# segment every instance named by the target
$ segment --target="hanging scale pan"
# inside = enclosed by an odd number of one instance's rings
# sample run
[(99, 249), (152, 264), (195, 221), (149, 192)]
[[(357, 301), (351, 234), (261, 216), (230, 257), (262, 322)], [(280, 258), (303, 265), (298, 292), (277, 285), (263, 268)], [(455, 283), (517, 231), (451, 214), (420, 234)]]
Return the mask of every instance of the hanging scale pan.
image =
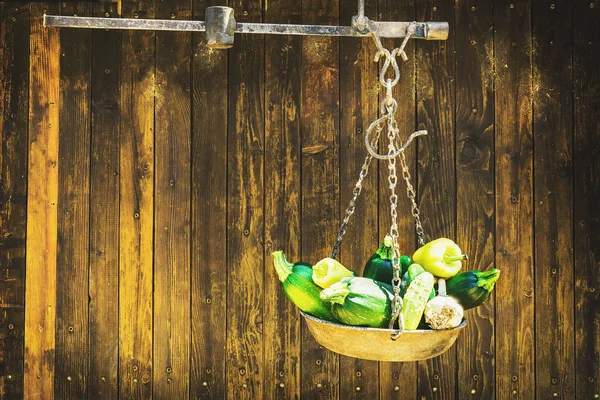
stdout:
[(396, 330), (349, 326), (321, 320), (301, 312), (314, 339), (322, 346), (336, 353), (352, 357), (369, 360), (399, 362), (405, 362), (418, 361), (436, 357), (447, 351), (454, 343), (462, 330), (466, 325), (466, 319), (456, 328), (444, 330), (420, 330), (404, 331), (395, 341), (391, 337)]

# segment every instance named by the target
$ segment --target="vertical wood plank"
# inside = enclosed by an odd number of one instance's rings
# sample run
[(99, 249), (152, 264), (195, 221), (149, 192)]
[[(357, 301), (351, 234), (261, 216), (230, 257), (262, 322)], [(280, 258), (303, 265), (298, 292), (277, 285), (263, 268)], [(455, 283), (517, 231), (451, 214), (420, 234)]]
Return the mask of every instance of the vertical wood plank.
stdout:
[[(154, 308), (154, 396), (158, 398), (182, 398), (189, 397), (190, 333), (190, 228), (191, 170), (190, 166), (191, 152), (191, 76), (190, 72), (191, 56), (191, 32), (156, 32), (156, 54), (155, 133), (156, 147), (155, 160), (156, 164), (155, 189)], [(185, 0), (174, 2), (159, 0), (157, 4), (157, 18), (172, 19), (191, 19), (191, 1)]]
[[(416, 123), (415, 101), (416, 95), (416, 41), (410, 40), (405, 49), (409, 61), (402, 61), (398, 58), (401, 74), (400, 80), (392, 92), (399, 105), (396, 115), (400, 135), (403, 139), (415, 131)], [(417, 363), (396, 363), (380, 362), (380, 393), (381, 399), (411, 400), (417, 398)], [(400, 234), (398, 241), (401, 253), (411, 255), (416, 249), (415, 223), (411, 213), (411, 206), (406, 194), (406, 187), (399, 174), (399, 183), (395, 191), (399, 197), (398, 206), (398, 225)], [(388, 175), (389, 171), (386, 162), (379, 162), (379, 243), (389, 233), (391, 224)], [(379, 0), (379, 19), (386, 21), (415, 21), (415, 3), (408, 0)], [(416, 179), (417, 175), (416, 167), (417, 142), (415, 142), (404, 151), (411, 178), (411, 183), (416, 189), (417, 185)], [(380, 95), (378, 100), (383, 100), (386, 90), (378, 83), (378, 71), (369, 78), (378, 88)], [(400, 39), (385, 39), (381, 41), (385, 48), (392, 49), (398, 46), (402, 43)], [(380, 61), (378, 68), (382, 67), (384, 61)], [(398, 173), (401, 172), (398, 161)], [(380, 143), (387, 143), (384, 138)], [(386, 147), (379, 147), (385, 151)]]
[(25, 348), (25, 359), (24, 398), (38, 398), (43, 394), (54, 393), (55, 353), (56, 271), (57, 239), (58, 161), (59, 129), (59, 85), (60, 43), (58, 30), (43, 28), (42, 17), (44, 10), (57, 14), (58, 8), (56, 4), (35, 3), (30, 5), (30, 32), (29, 139), (26, 255)]
[(575, 271), (575, 313), (576, 361), (575, 398), (595, 398), (600, 395), (600, 276), (598, 272), (600, 263), (600, 208), (597, 203), (600, 196), (600, 125), (597, 120), (600, 113), (600, 26), (600, 1), (573, 2), (574, 24), (573, 62), (574, 92), (574, 146), (573, 153), (574, 175), (574, 249)]
[[(192, 251), (192, 284), (191, 378), (190, 397), (194, 399), (225, 398), (227, 391), (225, 375), (226, 356), (225, 351), (226, 344), (227, 282), (226, 252), (227, 202), (227, 51), (208, 49), (204, 33), (194, 33), (192, 42), (193, 58), (192, 71), (193, 83), (192, 118), (192, 215), (191, 229)], [(194, 19), (203, 21), (206, 3), (195, 1), (194, 6)]]
[[(89, 284), (89, 364), (88, 393), (90, 397), (112, 399), (118, 398), (119, 342), (119, 192), (120, 96), (120, 65), (121, 33), (117, 31), (95, 30), (93, 34), (92, 73), (92, 99), (91, 103), (92, 123), (91, 177), (90, 198), (90, 261)], [(95, 6), (94, 15), (98, 17), (118, 17), (115, 3)]]
[(535, 395), (534, 316), (533, 217), (532, 79), (531, 54), (531, 2), (514, 2), (495, 6), (494, 15), (495, 36), (494, 45), (495, 76), (496, 190), (496, 267), (502, 271), (503, 275), (496, 284), (496, 396), (500, 399), (506, 398), (533, 399)]
[[(493, 2), (482, 3), (471, 0), (461, 0), (456, 3), (455, 35), (456, 39), (456, 145), (457, 207), (456, 241), (469, 257), (462, 270), (487, 270), (494, 267), (495, 243), (494, 239), (495, 225), (494, 136), (494, 105), (493, 82), (494, 73), (493, 16)], [(466, 312), (467, 325), (457, 341), (458, 387), (458, 398), (463, 399), (475, 397), (489, 399), (495, 398), (494, 343), (494, 304), (493, 298), (485, 304)]]
[[(339, 149), (341, 210), (342, 214), (353, 196), (353, 191), (367, 153), (364, 143), (364, 132), (371, 122), (378, 118), (378, 65), (372, 61), (377, 47), (371, 38), (341, 38), (339, 46), (340, 68), (340, 100), (339, 117), (340, 130)], [(378, 198), (377, 163), (374, 162), (363, 184), (363, 189), (343, 242), (339, 260), (345, 266), (361, 275), (366, 262), (377, 248), (381, 239), (378, 233)], [(340, 355), (340, 399), (372, 399), (379, 398), (379, 367), (377, 362), (358, 359)], [(356, 2), (340, 2), (340, 21), (347, 24), (356, 13)], [(365, 15), (375, 18), (377, 10), (377, 1), (367, 2), (365, 9)]]
[[(236, 43), (229, 55), (229, 69), (230, 73), (228, 126), (227, 249), (227, 264), (229, 273), (227, 277), (227, 383), (227, 396), (243, 399), (263, 398), (263, 378), (264, 374), (263, 355), (264, 247), (264, 91), (264, 37), (254, 35), (236, 36)], [(260, 22), (262, 18), (262, 2), (256, 1), (236, 1), (231, 4), (240, 21)]]
[(573, 223), (573, 190), (572, 145), (573, 136), (572, 35), (565, 32), (572, 32), (572, 7), (570, 1), (534, 1), (533, 6), (533, 85), (534, 181), (535, 288), (536, 370), (536, 399), (546, 399), (557, 395), (561, 398), (571, 398), (575, 396), (574, 346), (575, 342), (574, 329)]
[[(54, 394), (56, 398), (84, 398), (87, 391), (88, 357), (88, 307), (89, 225), (90, 211), (89, 207), (90, 163), (90, 87), (91, 31), (79, 32), (73, 30), (61, 29), (60, 34), (60, 106), (59, 117), (61, 129), (59, 135), (58, 202), (57, 266), (56, 274), (57, 288), (63, 288), (56, 291), (56, 348), (55, 389)], [(61, 15), (74, 15), (91, 16), (90, 5), (80, 5), (71, 3), (62, 5)]]
[[(264, 353), (264, 379), (266, 399), (299, 399), (301, 387), (300, 376), (300, 317), (297, 309), (285, 296), (273, 265), (271, 253), (282, 249), (289, 260), (297, 261), (300, 256), (301, 181), (300, 170), (300, 158), (301, 146), (300, 139), (301, 38), (297, 36), (284, 36), (266, 35), (265, 40), (265, 242), (264, 308), (265, 334)], [(301, 2), (290, 0), (282, 0), (265, 8), (265, 23), (301, 23)]]
[[(419, 139), (418, 148), (418, 202), (427, 241), (441, 237), (456, 239), (455, 127), (454, 119), (455, 101), (455, 81), (454, 35), (452, 32), (447, 41), (419, 42), (417, 46), (417, 100), (419, 129), (428, 129), (429, 135)], [(456, 381), (456, 345), (447, 352), (436, 358), (418, 363), (418, 396), (436, 399), (455, 399)], [(449, 2), (433, 0), (425, 2), (418, 2), (416, 6), (417, 20), (454, 21), (454, 4)]]
[[(302, 218), (301, 222), (302, 236), (302, 259), (312, 263), (331, 255), (331, 247), (335, 241), (340, 220), (339, 175), (339, 39), (322, 37), (302, 37), (302, 69), (301, 73), (302, 87), (301, 101), (302, 169)], [(306, 324), (302, 322), (301, 334), (302, 362), (301, 372), (302, 394), (311, 398), (332, 399), (339, 399), (339, 356), (319, 346), (309, 333)], [(338, 24), (339, 0), (303, 0), (302, 5), (302, 23), (307, 24)]]
[(29, 79), (29, 7), (18, 3), (13, 5), (2, 5), (0, 9), (0, 185), (0, 304), (2, 309), (0, 313), (0, 398), (22, 398), (24, 379), (23, 375), (25, 300), (25, 248), (27, 216), (27, 146)]
[[(119, 394), (122, 399), (146, 399), (152, 397), (153, 357), (153, 276), (154, 210), (154, 145), (155, 37), (155, 32), (123, 31), (122, 36), (121, 64), (120, 139), (120, 149), (119, 262)], [(156, 17), (154, 1), (122, 1), (123, 18), (152, 18)]]

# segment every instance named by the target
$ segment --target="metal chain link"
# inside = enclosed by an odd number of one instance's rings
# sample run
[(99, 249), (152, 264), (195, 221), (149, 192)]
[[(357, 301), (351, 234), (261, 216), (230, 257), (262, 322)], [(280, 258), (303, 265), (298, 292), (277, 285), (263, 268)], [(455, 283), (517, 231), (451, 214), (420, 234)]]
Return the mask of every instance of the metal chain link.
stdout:
[(425, 242), (425, 236), (421, 222), (420, 217), (420, 211), (416, 202), (416, 193), (411, 183), (411, 176), (407, 165), (405, 156), (404, 152), (400, 152), (400, 157), (403, 179), (405, 180), (407, 192), (407, 195), (411, 202), (411, 212), (413, 217), (415, 221), (415, 225), (419, 246), (424, 246)]
[[(359, 177), (353, 190), (353, 197), (350, 201), (345, 211), (345, 216), (338, 232), (337, 240), (332, 249), (331, 258), (335, 259), (337, 256), (341, 247), (341, 243), (346, 232), (350, 219), (355, 212), (356, 202), (362, 191), (362, 183), (368, 172), (373, 156), (369, 154), (366, 157), (359, 173)], [(376, 137), (371, 145), (376, 146), (383, 128), (379, 126)]]
[[(389, 329), (393, 329), (397, 319), (399, 322), (399, 329), (396, 333), (392, 335), (392, 339), (399, 337), (404, 328), (403, 319), (401, 313), (403, 305), (402, 299), (400, 295), (401, 274), (400, 253), (398, 241), (399, 233), (397, 221), (397, 213), (398, 197), (395, 190), (397, 185), (397, 180), (396, 158), (388, 158), (388, 167), (389, 171), (388, 180), (389, 186), (391, 193), (390, 197), (391, 225), (389, 234), (392, 238), (393, 244), (392, 260), (391, 260), (393, 272), (392, 285), (394, 293), (394, 297), (392, 301), (392, 318), (389, 325)], [(395, 143), (398, 132), (397, 124), (391, 112), (388, 121), (388, 155), (395, 153), (396, 150)]]

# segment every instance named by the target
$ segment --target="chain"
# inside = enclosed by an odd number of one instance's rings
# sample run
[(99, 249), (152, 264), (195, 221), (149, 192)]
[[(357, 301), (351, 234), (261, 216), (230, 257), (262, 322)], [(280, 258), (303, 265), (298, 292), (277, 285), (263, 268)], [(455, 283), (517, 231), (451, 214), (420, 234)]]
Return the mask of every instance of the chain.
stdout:
[(413, 217), (415, 221), (415, 225), (419, 246), (424, 246), (425, 242), (425, 236), (421, 222), (420, 217), (420, 211), (416, 202), (416, 193), (411, 183), (411, 176), (407, 165), (405, 155), (403, 151), (400, 155), (400, 159), (402, 171), (403, 179), (405, 180), (407, 191), (407, 195), (411, 202), (411, 212)]
[[(398, 196), (396, 190), (398, 180), (396, 162), (396, 157), (400, 156), (400, 163), (402, 170), (402, 176), (406, 183), (408, 197), (411, 202), (411, 211), (415, 221), (416, 231), (420, 245), (424, 245), (424, 235), (417, 204), (415, 191), (410, 181), (411, 176), (407, 166), (404, 151), (415, 137), (428, 134), (425, 130), (412, 133), (407, 140), (396, 147), (399, 131), (394, 115), (398, 105), (392, 94), (392, 88), (399, 82), (400, 74), (396, 56), (400, 54), (405, 62), (408, 58), (404, 50), (412, 32), (410, 28), (400, 47), (395, 49), (391, 52), (383, 47), (379, 38), (374, 34), (373, 36), (378, 50), (375, 56), (376, 63), (382, 55), (386, 57), (379, 76), (380, 84), (386, 88), (386, 95), (380, 106), (381, 113), (385, 115), (373, 123), (366, 132), (365, 143), (370, 154), (374, 157), (379, 159), (388, 160), (390, 196), (390, 208), (391, 220), (390, 235), (393, 241), (392, 265), (393, 273), (392, 283), (394, 294), (391, 307), (392, 318), (389, 324), (389, 329), (394, 329), (397, 320), (399, 329), (391, 335), (392, 340), (397, 339), (402, 333), (404, 329), (404, 321), (401, 313), (403, 302), (400, 296), (401, 273), (400, 254), (398, 239), (399, 234), (397, 219)], [(387, 119), (388, 143), (388, 150), (387, 155), (377, 154), (375, 150), (369, 147), (370, 129), (375, 128), (379, 131), (380, 127)], [(394, 78), (385, 78), (390, 65), (394, 68)]]
[[(350, 219), (355, 212), (356, 202), (362, 191), (362, 183), (368, 172), (373, 156), (369, 154), (366, 157), (359, 173), (359, 177), (353, 190), (353, 197), (350, 201), (345, 211), (345, 216), (338, 232), (337, 240), (332, 249), (331, 259), (335, 259), (337, 256), (341, 247), (341, 243), (346, 232)], [(371, 145), (376, 146), (382, 130), (381, 126), (377, 131), (376, 137)]]
[[(397, 184), (397, 180), (396, 158), (388, 158), (388, 167), (389, 171), (388, 180), (389, 186), (391, 193), (390, 198), (391, 220), (390, 234), (393, 242), (392, 264), (393, 272), (392, 284), (394, 293), (394, 297), (392, 301), (392, 318), (389, 325), (389, 329), (393, 329), (396, 321), (399, 320), (399, 331), (391, 337), (395, 339), (402, 333), (404, 326), (401, 311), (403, 304), (400, 294), (401, 274), (400, 254), (398, 242), (398, 238), (399, 234), (397, 222), (397, 214), (398, 196), (395, 191)], [(395, 143), (398, 131), (397, 124), (392, 113), (388, 120), (388, 156), (396, 152)]]
[[(365, 145), (369, 153), (365, 159), (360, 172), (358, 180), (353, 191), (353, 196), (345, 212), (345, 216), (341, 225), (335, 245), (333, 246), (331, 258), (336, 258), (351, 217), (355, 213), (356, 202), (362, 190), (362, 182), (367, 175), (370, 164), (373, 158), (387, 160), (389, 169), (388, 182), (390, 190), (390, 203), (391, 225), (389, 234), (392, 238), (393, 244), (392, 264), (393, 272), (392, 284), (394, 295), (392, 302), (392, 318), (388, 328), (393, 330), (397, 320), (399, 329), (390, 336), (395, 340), (401, 335), (404, 329), (404, 322), (401, 312), (403, 305), (400, 295), (401, 273), (400, 252), (398, 243), (399, 231), (397, 219), (398, 196), (395, 191), (398, 181), (396, 158), (400, 156), (400, 166), (402, 170), (402, 176), (407, 186), (407, 195), (411, 203), (411, 212), (414, 217), (417, 237), (420, 245), (424, 244), (424, 234), (420, 218), (420, 212), (416, 202), (416, 193), (410, 181), (411, 177), (406, 161), (404, 150), (416, 136), (426, 135), (427, 131), (418, 131), (411, 134), (407, 140), (397, 146), (399, 130), (394, 115), (398, 105), (392, 94), (392, 89), (398, 82), (400, 78), (400, 71), (396, 57), (400, 55), (406, 62), (407, 56), (404, 49), (414, 29), (411, 23), (401, 46), (391, 52), (383, 47), (380, 39), (373, 31), (371, 33), (377, 47), (377, 52), (373, 61), (378, 62), (381, 57), (385, 55), (385, 60), (379, 75), (380, 84), (386, 89), (385, 97), (381, 103), (380, 110), (382, 116), (370, 125), (365, 134)], [(376, 150), (379, 138), (384, 128), (387, 128), (388, 144), (388, 154), (379, 154)], [(386, 77), (390, 65), (394, 72), (394, 77)], [(372, 135), (373, 130), (376, 134)]]

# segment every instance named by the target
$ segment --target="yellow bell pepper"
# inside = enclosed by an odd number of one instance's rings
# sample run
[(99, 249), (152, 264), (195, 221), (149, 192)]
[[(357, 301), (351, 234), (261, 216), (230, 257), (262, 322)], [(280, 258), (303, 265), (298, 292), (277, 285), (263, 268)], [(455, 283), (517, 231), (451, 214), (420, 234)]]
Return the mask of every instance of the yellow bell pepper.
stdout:
[(420, 248), (414, 253), (412, 258), (414, 263), (420, 264), (425, 270), (437, 277), (446, 278), (450, 278), (457, 274), (462, 267), (462, 261), (468, 259), (456, 243), (449, 239), (445, 238), (439, 238), (428, 243), (424, 246)]
[(346, 268), (339, 262), (331, 258), (325, 258), (317, 263), (312, 267), (313, 271), (312, 278), (315, 284), (325, 289), (329, 287), (333, 284), (340, 281), (343, 277), (350, 277), (354, 276), (354, 273)]

